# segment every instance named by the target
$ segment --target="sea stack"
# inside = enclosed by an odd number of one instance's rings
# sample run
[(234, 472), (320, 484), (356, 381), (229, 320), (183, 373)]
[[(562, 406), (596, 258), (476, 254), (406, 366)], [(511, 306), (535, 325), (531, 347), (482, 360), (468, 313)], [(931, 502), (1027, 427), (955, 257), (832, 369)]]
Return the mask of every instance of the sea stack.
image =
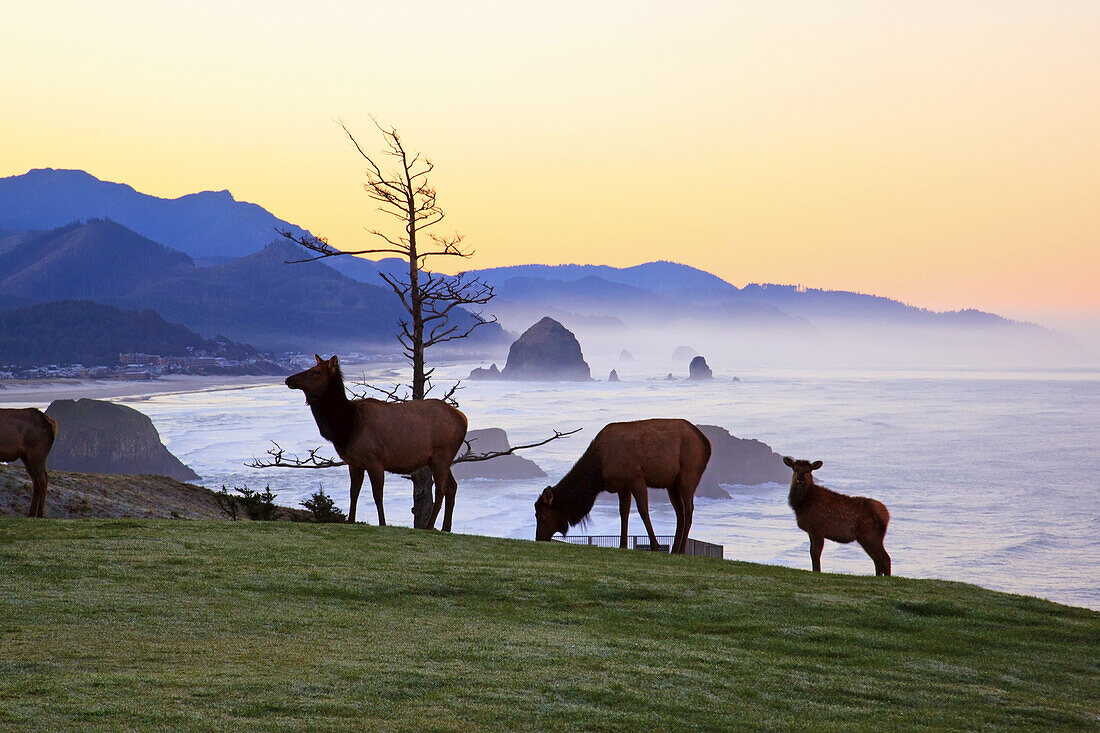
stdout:
[(481, 367), (474, 368), (468, 377), (469, 380), (474, 381), (500, 379), (500, 372), (496, 364), (494, 362), (489, 369)]
[(713, 378), (713, 374), (711, 369), (707, 364), (705, 358), (700, 355), (696, 355), (691, 361), (689, 367), (689, 379), (694, 380), (709, 380)]
[(507, 361), (500, 375), (506, 379), (556, 381), (589, 381), (591, 377), (589, 366), (584, 360), (580, 345), (574, 334), (557, 321), (549, 317), (545, 317), (528, 329), (511, 345)]
[[(519, 455), (509, 454), (482, 461), (454, 463), (451, 470), (457, 480), (480, 479), (514, 480), (536, 478), (541, 478), (547, 475), (536, 463)], [(486, 428), (467, 432), (466, 440), (473, 454), (508, 451), (511, 447), (506, 431), (500, 428)]]

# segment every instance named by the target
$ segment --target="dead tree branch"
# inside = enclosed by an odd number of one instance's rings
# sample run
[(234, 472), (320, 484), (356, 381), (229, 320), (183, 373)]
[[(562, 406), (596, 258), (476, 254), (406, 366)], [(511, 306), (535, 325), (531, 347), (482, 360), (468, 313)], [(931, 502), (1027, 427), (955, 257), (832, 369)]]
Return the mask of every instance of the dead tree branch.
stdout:
[[(260, 459), (254, 458), (244, 465), (251, 468), (274, 468), (319, 469), (338, 467), (348, 465), (343, 461), (319, 455), (320, 447), (308, 450), (308, 455), (304, 457), (294, 454), (289, 454), (276, 442), (272, 441), (273, 447), (266, 452), (270, 459)], [(484, 461), (507, 455), (511, 455), (518, 451), (539, 447), (559, 439), (565, 438), (579, 432), (582, 428), (563, 432), (555, 430), (552, 436), (536, 442), (513, 446), (503, 451), (489, 451), (482, 453), (473, 453), (471, 440), (464, 441), (467, 451), (455, 457), (451, 464)]]

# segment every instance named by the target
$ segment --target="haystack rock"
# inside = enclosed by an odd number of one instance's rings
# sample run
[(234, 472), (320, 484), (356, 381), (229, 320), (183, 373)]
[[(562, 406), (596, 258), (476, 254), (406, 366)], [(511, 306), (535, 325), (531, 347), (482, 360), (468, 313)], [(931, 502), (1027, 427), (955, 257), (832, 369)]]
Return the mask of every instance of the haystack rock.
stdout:
[(489, 369), (478, 367), (472, 370), (468, 378), (470, 380), (476, 381), (481, 380), (491, 380), (500, 378), (500, 372), (496, 364), (494, 362)]
[(791, 471), (784, 465), (781, 457), (766, 444), (758, 440), (737, 438), (721, 427), (712, 425), (698, 425), (699, 429), (706, 435), (712, 446), (712, 455), (698, 488), (697, 496), (729, 496), (718, 484), (753, 485), (768, 483), (789, 483)]
[(545, 317), (528, 329), (511, 345), (506, 365), (500, 375), (506, 379), (562, 381), (589, 381), (591, 377), (589, 365), (584, 361), (580, 345), (574, 334), (557, 321), (549, 317)]
[(623, 349), (618, 357), (621, 362), (633, 362), (634, 358), (630, 351)]
[(615, 369), (612, 369), (610, 373), (607, 381), (610, 383), (617, 383), (621, 381)]
[[(477, 478), (514, 480), (545, 477), (546, 473), (534, 462), (519, 455), (512, 454), (494, 458), (484, 461), (455, 463), (452, 467), (452, 472), (457, 480), (461, 480)], [(482, 453), (507, 450), (511, 447), (506, 432), (500, 428), (489, 428), (469, 431), (466, 438), (473, 453)]]
[(73, 472), (129, 475), (140, 474), (164, 475), (181, 481), (198, 480), (199, 476), (168, 451), (149, 417), (127, 406), (90, 399), (55, 400), (45, 412), (59, 424), (59, 435), (48, 457), (47, 468)]
[(694, 380), (709, 380), (713, 378), (712, 369), (708, 366), (704, 357), (700, 355), (694, 357), (690, 363), (689, 368), (689, 379)]

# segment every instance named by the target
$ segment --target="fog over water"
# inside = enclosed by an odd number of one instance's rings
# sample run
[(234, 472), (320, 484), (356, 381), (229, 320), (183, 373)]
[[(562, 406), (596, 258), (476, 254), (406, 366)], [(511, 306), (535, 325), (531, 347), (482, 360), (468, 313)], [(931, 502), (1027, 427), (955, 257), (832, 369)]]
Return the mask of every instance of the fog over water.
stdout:
[[(825, 462), (817, 481), (845, 493), (872, 496), (888, 505), (892, 517), (886, 541), (896, 575), (956, 580), (1100, 609), (1100, 370), (984, 370), (958, 367), (927, 369), (829, 369), (727, 368), (727, 357), (708, 358), (716, 375), (713, 382), (665, 381), (665, 373), (686, 370), (659, 359), (624, 362), (594, 352), (592, 372), (602, 380), (615, 367), (623, 383), (466, 382), (458, 397), (472, 428), (505, 427), (513, 444), (538, 440), (558, 429), (584, 428), (578, 435), (524, 452), (549, 474), (548, 480), (460, 482), (455, 513), (455, 532), (530, 539), (534, 534), (533, 502), (542, 487), (559, 480), (606, 422), (662, 416), (720, 425), (739, 437), (761, 439), (781, 454)], [(325, 445), (300, 394), (277, 382), (257, 387), (121, 399), (151, 416), (167, 446), (201, 475), (207, 487), (270, 485), (284, 504), (295, 505), (321, 485), (345, 509), (348, 503), (346, 469), (313, 470), (249, 469), (242, 464), (276, 440), (290, 451)], [(724, 545), (726, 558), (809, 569), (808, 541), (786, 503), (787, 485), (729, 486), (730, 500), (697, 499), (692, 537)], [(826, 572), (873, 573), (873, 564), (858, 546), (827, 542), (822, 561)], [(388, 475), (385, 502), (389, 524), (411, 525), (409, 483)], [(618, 534), (617, 502), (609, 495), (595, 507), (585, 534)], [(672, 534), (676, 520), (663, 492), (653, 492), (651, 511), (658, 534)], [(378, 384), (399, 379), (407, 370), (344, 366), (349, 380), (363, 375)], [(475, 363), (440, 365), (436, 381), (465, 377)], [(359, 520), (377, 522), (370, 489), (365, 487), (359, 502)], [(639, 518), (632, 511), (631, 533), (645, 533)], [(677, 343), (655, 343), (652, 349), (670, 353)]]

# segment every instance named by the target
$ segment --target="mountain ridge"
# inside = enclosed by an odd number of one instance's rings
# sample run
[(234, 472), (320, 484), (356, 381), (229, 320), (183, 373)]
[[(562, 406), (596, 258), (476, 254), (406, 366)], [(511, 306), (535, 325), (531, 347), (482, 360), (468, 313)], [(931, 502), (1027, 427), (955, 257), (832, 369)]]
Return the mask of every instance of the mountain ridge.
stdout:
[[(189, 256), (149, 240), (108, 219), (94, 219), (86, 223), (75, 223), (50, 231), (30, 234), (0, 256), (0, 311), (78, 297), (129, 310), (153, 310), (168, 322), (180, 324), (208, 339), (218, 335), (258, 345), (267, 350), (292, 350), (393, 344), (405, 311), (396, 296), (387, 288), (350, 279), (322, 262), (285, 264), (301, 254), (295, 245), (284, 240), (271, 243), (257, 252), (216, 265), (200, 267)], [(493, 325), (477, 329), (471, 344), (489, 343), (504, 336), (499, 326)], [(466, 312), (457, 316), (459, 324), (475, 317)]]
[(0, 178), (0, 228), (19, 230), (52, 230), (76, 221), (94, 218), (110, 218), (144, 237), (194, 257), (221, 256), (243, 256), (256, 251), (279, 237), (276, 229), (286, 229), (297, 235), (308, 234), (305, 230), (275, 216), (257, 204), (236, 200), (228, 190), (195, 192), (174, 198), (159, 197), (139, 192), (128, 184), (102, 180), (83, 170), (71, 169), (35, 168), (24, 174)]

